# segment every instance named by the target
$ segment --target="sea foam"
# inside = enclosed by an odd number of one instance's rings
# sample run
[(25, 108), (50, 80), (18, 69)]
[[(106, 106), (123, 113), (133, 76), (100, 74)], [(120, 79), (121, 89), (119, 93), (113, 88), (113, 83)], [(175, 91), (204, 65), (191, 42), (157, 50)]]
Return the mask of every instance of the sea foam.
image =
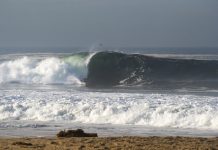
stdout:
[(112, 124), (127, 125), (141, 125), (147, 127), (164, 127), (183, 128), (206, 129), (218, 129), (218, 105), (216, 97), (191, 95), (154, 94), (121, 93), (100, 92), (81, 92), (76, 90), (64, 91), (48, 91), (44, 92), (27, 90), (18, 90), (14, 91), (0, 91), (0, 120), (9, 120), (56, 121), (68, 121), (74, 123)]
[(85, 77), (87, 72), (83, 72), (86, 73), (82, 76), (70, 65), (59, 58), (53, 57), (42, 59), (37, 60), (30, 57), (23, 57), (13, 60), (5, 61), (1, 63), (0, 64), (0, 83), (17, 82), (22, 83), (26, 83), (47, 84), (75, 84), (79, 85), (84, 83), (81, 81), (81, 77)]

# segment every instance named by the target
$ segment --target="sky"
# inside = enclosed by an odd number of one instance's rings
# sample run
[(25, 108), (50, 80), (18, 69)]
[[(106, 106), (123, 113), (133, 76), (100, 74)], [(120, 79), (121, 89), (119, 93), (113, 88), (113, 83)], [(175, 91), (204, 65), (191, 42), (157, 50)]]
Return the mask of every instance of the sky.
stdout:
[(218, 0), (0, 0), (0, 47), (86, 47), (97, 43), (101, 43), (105, 46), (118, 47), (218, 47)]

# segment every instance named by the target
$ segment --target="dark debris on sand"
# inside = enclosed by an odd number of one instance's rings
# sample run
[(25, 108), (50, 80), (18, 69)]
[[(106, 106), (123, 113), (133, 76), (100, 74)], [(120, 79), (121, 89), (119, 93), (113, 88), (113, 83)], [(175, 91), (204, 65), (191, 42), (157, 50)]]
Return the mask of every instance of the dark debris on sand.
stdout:
[(64, 131), (60, 131), (57, 135), (57, 137), (98, 137), (97, 133), (85, 133), (82, 129), (79, 129), (75, 130), (69, 130), (65, 131), (64, 129)]

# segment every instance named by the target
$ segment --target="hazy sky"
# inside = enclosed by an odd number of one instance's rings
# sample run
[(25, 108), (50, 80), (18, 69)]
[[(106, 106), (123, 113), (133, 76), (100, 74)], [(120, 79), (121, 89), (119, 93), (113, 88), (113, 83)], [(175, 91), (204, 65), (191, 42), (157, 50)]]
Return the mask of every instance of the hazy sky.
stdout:
[(0, 47), (62, 47), (89, 46), (98, 43), (102, 43), (106, 46), (125, 47), (129, 46), (138, 47), (190, 47), (194, 46), (199, 47), (205, 46), (210, 47), (218, 47), (218, 0), (0, 0)]

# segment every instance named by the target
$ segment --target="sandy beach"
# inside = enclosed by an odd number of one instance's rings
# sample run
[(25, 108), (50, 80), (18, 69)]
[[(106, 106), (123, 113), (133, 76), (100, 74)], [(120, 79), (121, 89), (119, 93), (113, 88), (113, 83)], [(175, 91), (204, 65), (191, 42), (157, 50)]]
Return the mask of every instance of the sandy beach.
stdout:
[(175, 150), (176, 149), (190, 149), (213, 150), (218, 149), (218, 138), (211, 138), (189, 137), (111, 137), (85, 138), (87, 137), (81, 138), (57, 138), (55, 137), (51, 138), (42, 138), (0, 138), (0, 150), (11, 149), (19, 150), (26, 149), (50, 150), (54, 149), (56, 150), (75, 149), (99, 149), (97, 150), (106, 149), (126, 149), (167, 149), (167, 150), (171, 149)]

